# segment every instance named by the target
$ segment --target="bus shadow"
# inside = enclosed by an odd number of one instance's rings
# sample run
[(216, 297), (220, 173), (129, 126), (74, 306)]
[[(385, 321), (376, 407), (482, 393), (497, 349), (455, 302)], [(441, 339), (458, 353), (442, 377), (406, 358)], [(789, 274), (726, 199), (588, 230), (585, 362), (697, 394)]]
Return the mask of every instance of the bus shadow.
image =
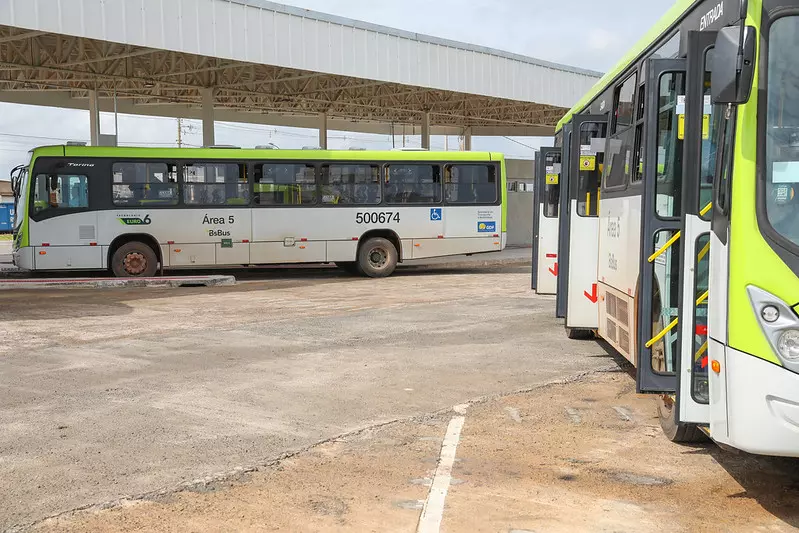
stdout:
[(731, 500), (748, 499), (753, 500), (776, 518), (793, 527), (799, 527), (799, 459), (793, 458), (771, 457), (753, 455), (740, 451), (723, 449), (716, 445), (709, 445), (708, 452), (713, 458), (743, 488), (740, 492), (727, 496)]

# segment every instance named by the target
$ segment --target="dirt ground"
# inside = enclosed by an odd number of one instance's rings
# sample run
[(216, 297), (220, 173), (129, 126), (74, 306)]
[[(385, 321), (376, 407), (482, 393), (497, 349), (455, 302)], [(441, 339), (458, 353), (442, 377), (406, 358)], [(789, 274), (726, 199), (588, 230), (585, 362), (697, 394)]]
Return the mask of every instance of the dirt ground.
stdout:
[(529, 291), (529, 267), (401, 272), (383, 281), (357, 278), (332, 270), (272, 272), (233, 287), (166, 289), (0, 291), (0, 483), (0, 530), (26, 527), (45, 518), (79, 508), (171, 488), (239, 468), (258, 465), (336, 437), (389, 422), (434, 413), (470, 399), (528, 388), (578, 373), (615, 365), (599, 344), (568, 340), (552, 312), (553, 299), (537, 297)]
[[(668, 442), (657, 425), (653, 398), (634, 395), (634, 380), (624, 372), (598, 372), (570, 382), (548, 385), (526, 392), (497, 397), (458, 407), (465, 415), (441, 527), (442, 532), (683, 532), (789, 532), (799, 525), (799, 461), (755, 457), (723, 451), (711, 443), (686, 447)], [(327, 442), (251, 471), (240, 471), (223, 480), (197, 483), (182, 490), (117, 502), (107, 509), (93, 508), (41, 522), (34, 531), (101, 532), (179, 531), (414, 532), (435, 471), (444, 434), (454, 411), (445, 411), (434, 415), (396, 422)]]

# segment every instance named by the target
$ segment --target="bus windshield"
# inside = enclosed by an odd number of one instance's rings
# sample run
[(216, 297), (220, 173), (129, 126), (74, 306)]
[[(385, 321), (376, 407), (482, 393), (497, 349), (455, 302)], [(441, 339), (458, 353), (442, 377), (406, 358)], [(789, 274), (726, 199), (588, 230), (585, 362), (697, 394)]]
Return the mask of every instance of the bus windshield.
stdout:
[(766, 196), (765, 200), (769, 222), (776, 231), (795, 245), (799, 246), (799, 164), (799, 56), (794, 52), (799, 44), (799, 16), (786, 16), (775, 21), (771, 27), (768, 54), (768, 108), (766, 128), (766, 156), (765, 160)]
[(26, 197), (25, 192), (28, 186), (28, 167), (27, 165), (17, 167), (11, 171), (11, 181), (14, 198), (15, 208), (15, 216), (12, 227), (16, 230), (22, 224), (27, 212), (24, 198)]

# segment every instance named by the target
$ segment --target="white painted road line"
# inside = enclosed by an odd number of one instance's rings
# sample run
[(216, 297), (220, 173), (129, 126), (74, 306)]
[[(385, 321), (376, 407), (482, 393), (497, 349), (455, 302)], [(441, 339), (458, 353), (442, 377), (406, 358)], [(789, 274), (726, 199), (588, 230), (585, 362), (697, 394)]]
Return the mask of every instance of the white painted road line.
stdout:
[(417, 533), (439, 533), (443, 515), (446, 496), (452, 480), (452, 470), (461, 433), (465, 420), (465, 416), (458, 416), (452, 418), (448, 426), (445, 438), (442, 444), (439, 460), (432, 484), (423, 508), (417, 529)]

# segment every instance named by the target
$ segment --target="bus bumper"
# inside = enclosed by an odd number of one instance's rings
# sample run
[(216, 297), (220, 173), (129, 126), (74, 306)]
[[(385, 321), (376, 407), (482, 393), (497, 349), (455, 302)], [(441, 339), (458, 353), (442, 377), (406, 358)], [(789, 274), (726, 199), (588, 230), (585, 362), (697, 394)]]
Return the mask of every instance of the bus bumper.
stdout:
[(34, 262), (33, 247), (24, 247), (13, 251), (12, 255), (12, 259), (15, 266), (21, 269), (29, 270), (33, 270), (34, 266)]
[(794, 457), (799, 457), (799, 375), (782, 367), (745, 353), (733, 349), (727, 346), (724, 351), (720, 376), (711, 376), (711, 436), (716, 441), (753, 454)]

